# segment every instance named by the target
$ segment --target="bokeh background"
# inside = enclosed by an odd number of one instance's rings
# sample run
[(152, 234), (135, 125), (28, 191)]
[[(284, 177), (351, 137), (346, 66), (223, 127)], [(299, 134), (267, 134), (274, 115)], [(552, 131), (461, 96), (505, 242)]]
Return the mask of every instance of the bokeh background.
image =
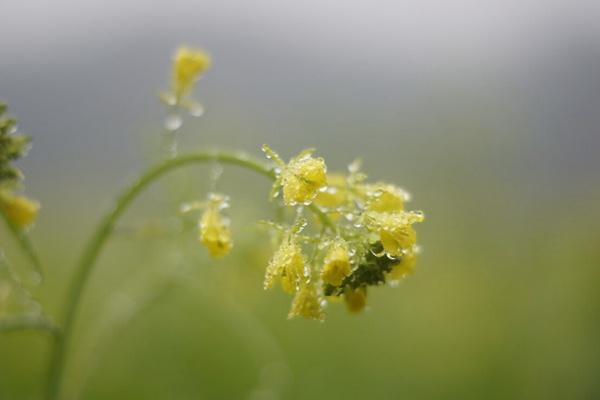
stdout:
[[(171, 54), (180, 43), (204, 47), (214, 56), (214, 67), (200, 83), (197, 93), (208, 111), (202, 118), (186, 120), (180, 138), (182, 149), (209, 147), (242, 148), (257, 154), (265, 142), (287, 157), (306, 147), (316, 146), (331, 170), (340, 169), (360, 155), (371, 177), (399, 183), (413, 193), (412, 208), (424, 210), (428, 220), (417, 228), (424, 251), (416, 274), (397, 287), (370, 291), (370, 310), (361, 316), (348, 315), (340, 305), (330, 305), (327, 323), (286, 320), (289, 297), (261, 290), (263, 268), (271, 252), (269, 240), (252, 222), (272, 215), (273, 209), (265, 200), (270, 184), (248, 173), (226, 167), (217, 187), (231, 194), (236, 247), (229, 258), (213, 262), (195, 241), (195, 234), (176, 218), (178, 202), (205, 197), (212, 167), (200, 167), (169, 176), (136, 203), (102, 257), (85, 298), (67, 378), (68, 396), (90, 399), (509, 399), (590, 399), (600, 397), (600, 61), (600, 6), (595, 1), (339, 1), (193, 1), (145, 2), (138, 0), (73, 1), (4, 1), (0, 3), (0, 95), (34, 139), (34, 148), (20, 165), (27, 176), (27, 191), (44, 204), (32, 236), (46, 261), (47, 283), (38, 288), (5, 229), (0, 231), (1, 245), (48, 312), (58, 317), (72, 267), (93, 226), (119, 189), (158, 157), (165, 113), (156, 92), (167, 88)], [(49, 340), (38, 333), (0, 335), (0, 399), (38, 399)]]

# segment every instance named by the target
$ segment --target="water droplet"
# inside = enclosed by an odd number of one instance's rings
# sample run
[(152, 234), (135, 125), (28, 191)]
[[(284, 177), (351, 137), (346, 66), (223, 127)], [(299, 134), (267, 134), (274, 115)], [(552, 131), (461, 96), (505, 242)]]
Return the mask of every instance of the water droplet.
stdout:
[(169, 114), (165, 119), (164, 123), (165, 129), (172, 132), (177, 130), (180, 129), (183, 123), (183, 120), (181, 116), (177, 114)]
[(377, 251), (374, 249), (370, 249), (370, 252), (376, 257), (381, 257), (385, 255), (387, 255), (386, 254), (385, 250)]
[(303, 230), (308, 226), (308, 222), (305, 220), (301, 222), (298, 226), (298, 233), (299, 233)]
[(400, 282), (399, 280), (393, 280), (389, 281), (389, 286), (393, 288), (395, 288), (399, 286)]
[(400, 258), (394, 256), (388, 253), (385, 254), (388, 259), (392, 261), (400, 261)]
[(203, 114), (204, 116), (205, 111), (204, 107), (201, 104), (197, 103), (193, 103), (189, 108), (189, 114), (194, 117), (201, 117)]

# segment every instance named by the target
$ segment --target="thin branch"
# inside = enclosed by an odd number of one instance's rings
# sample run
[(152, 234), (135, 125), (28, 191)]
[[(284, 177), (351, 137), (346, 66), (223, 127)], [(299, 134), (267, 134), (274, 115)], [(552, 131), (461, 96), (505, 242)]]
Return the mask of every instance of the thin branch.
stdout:
[(28, 236), (27, 231), (18, 227), (0, 210), (0, 215), (9, 229), (21, 249), (26, 255), (30, 260), (37, 273), (39, 274), (42, 281), (44, 277), (43, 269), (40, 260), (36, 251), (33, 245)]

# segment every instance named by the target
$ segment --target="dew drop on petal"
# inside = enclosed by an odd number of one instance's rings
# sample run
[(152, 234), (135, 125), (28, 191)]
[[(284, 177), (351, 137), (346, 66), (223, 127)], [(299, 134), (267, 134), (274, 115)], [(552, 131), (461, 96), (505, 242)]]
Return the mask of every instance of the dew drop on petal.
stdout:
[(372, 248), (370, 251), (373, 255), (377, 257), (381, 257), (385, 255), (386, 255), (386, 253), (383, 249), (380, 251), (379, 252)]
[(389, 260), (394, 261), (399, 261), (399, 258), (392, 255), (388, 253), (386, 253), (386, 256)]

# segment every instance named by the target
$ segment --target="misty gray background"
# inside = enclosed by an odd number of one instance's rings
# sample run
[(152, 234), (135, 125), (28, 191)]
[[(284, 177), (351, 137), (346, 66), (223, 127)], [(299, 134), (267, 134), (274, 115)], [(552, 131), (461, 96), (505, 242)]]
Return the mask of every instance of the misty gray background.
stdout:
[[(477, 179), (497, 181), (531, 207), (564, 193), (594, 191), (600, 182), (598, 154), (600, 147), (600, 8), (595, 1), (307, 1), (297, 2), (259, 1), (11, 1), (0, 2), (0, 98), (9, 102), (13, 113), (21, 120), (21, 130), (33, 135), (35, 146), (23, 165), (31, 192), (56, 214), (70, 210), (64, 196), (89, 202), (94, 211), (100, 211), (107, 192), (121, 186), (147, 159), (146, 143), (158, 140), (164, 111), (155, 94), (168, 86), (170, 57), (179, 43), (206, 48), (214, 56), (214, 66), (195, 92), (208, 109), (204, 118), (186, 122), (181, 141), (189, 148), (207, 144), (257, 149), (265, 141), (288, 156), (299, 149), (315, 145), (338, 169), (357, 155), (363, 155), (375, 177), (394, 176), (409, 188), (438, 196), (431, 187), (464, 188)], [(80, 176), (93, 181), (81, 191)]]

